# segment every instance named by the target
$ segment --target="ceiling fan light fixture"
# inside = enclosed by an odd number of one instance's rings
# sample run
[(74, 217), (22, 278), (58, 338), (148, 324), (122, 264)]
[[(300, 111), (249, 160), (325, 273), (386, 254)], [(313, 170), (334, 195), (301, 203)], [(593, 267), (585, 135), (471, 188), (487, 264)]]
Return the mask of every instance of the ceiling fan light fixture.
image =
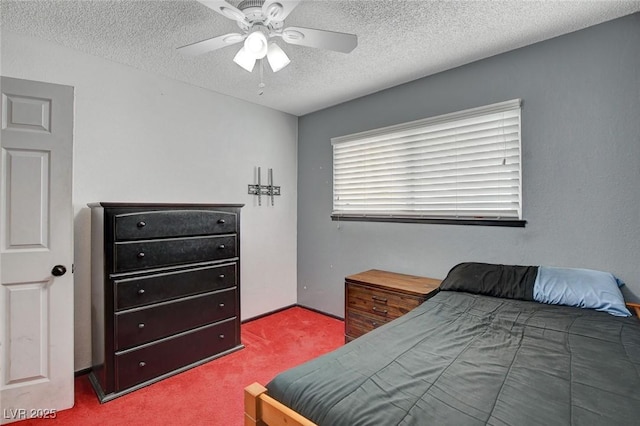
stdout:
[(267, 38), (263, 31), (259, 27), (249, 34), (245, 40), (244, 44), (244, 48), (248, 53), (252, 54), (255, 59), (261, 59), (265, 57), (267, 53), (268, 49), (268, 43)]
[(290, 60), (284, 51), (274, 42), (269, 44), (267, 55), (268, 62), (272, 69), (274, 73), (279, 71), (285, 67), (290, 63)]
[(252, 72), (255, 65), (256, 59), (251, 53), (247, 52), (243, 46), (234, 57), (233, 61), (247, 71)]

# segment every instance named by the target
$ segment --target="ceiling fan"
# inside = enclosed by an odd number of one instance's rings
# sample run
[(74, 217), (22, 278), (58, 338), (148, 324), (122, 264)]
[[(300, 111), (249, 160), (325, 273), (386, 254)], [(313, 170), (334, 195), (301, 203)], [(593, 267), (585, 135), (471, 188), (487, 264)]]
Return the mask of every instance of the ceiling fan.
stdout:
[(269, 64), (275, 73), (291, 63), (285, 52), (272, 40), (278, 37), (290, 44), (324, 49), (346, 53), (351, 52), (357, 45), (357, 36), (352, 34), (298, 27), (290, 27), (284, 28), (284, 20), (300, 2), (300, 0), (243, 0), (236, 7), (223, 0), (197, 0), (202, 4), (222, 15), (237, 22), (243, 33), (232, 33), (208, 39), (178, 48), (180, 52), (190, 55), (199, 55), (244, 41), (244, 45), (234, 57), (234, 62), (251, 73), (257, 60), (261, 60), (266, 56)]

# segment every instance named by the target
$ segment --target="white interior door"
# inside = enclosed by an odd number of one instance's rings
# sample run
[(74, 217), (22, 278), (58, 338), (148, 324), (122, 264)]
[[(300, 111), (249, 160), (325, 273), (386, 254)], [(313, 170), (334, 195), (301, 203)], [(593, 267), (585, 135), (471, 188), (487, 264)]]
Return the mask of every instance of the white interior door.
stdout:
[(31, 417), (54, 417), (57, 411), (72, 407), (74, 402), (73, 279), (72, 271), (73, 253), (72, 167), (73, 119), (73, 87), (2, 77), (0, 84), (2, 95), (1, 114), (0, 211), (0, 397), (2, 424)]

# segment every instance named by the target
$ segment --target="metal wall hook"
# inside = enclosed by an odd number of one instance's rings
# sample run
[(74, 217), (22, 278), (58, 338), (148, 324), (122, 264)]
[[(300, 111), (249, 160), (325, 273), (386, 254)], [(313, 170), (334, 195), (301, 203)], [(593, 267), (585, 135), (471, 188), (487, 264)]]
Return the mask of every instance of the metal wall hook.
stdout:
[(261, 167), (257, 167), (257, 184), (251, 185), (253, 184), (248, 184), (248, 194), (258, 196), (258, 205), (261, 206), (262, 196), (263, 195), (269, 196), (271, 201), (271, 205), (274, 206), (274, 196), (281, 196), (280, 186), (273, 186), (273, 172), (272, 168), (268, 168), (268, 185), (261, 185)]

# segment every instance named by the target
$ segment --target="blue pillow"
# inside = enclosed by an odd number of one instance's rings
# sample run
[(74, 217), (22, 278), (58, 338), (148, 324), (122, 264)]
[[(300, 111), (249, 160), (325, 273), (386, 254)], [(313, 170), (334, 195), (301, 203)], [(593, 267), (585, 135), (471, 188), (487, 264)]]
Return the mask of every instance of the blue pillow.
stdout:
[(586, 269), (547, 267), (540, 266), (534, 285), (534, 300), (542, 303), (566, 305), (584, 308), (591, 308), (599, 311), (603, 311), (615, 316), (632, 316), (625, 305), (623, 296), (619, 289), (623, 283), (610, 273)]

